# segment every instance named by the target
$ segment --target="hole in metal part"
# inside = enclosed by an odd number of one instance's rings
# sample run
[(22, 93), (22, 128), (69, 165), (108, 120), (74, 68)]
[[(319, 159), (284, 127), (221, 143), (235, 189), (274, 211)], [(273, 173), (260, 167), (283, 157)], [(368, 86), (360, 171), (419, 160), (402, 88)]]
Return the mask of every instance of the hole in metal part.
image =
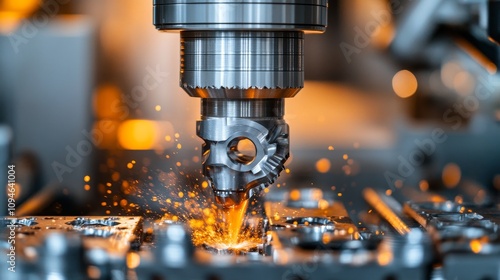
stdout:
[(257, 153), (256, 147), (254, 143), (249, 138), (243, 137), (237, 137), (230, 142), (228, 146), (228, 155), (234, 162), (247, 165), (251, 163), (255, 160)]
[(38, 224), (35, 220), (35, 218), (23, 218), (19, 219), (15, 218), (9, 218), (1, 220), (1, 225), (4, 227), (6, 227), (10, 225), (14, 225), (18, 227), (27, 226), (33, 226), (37, 224)]
[(90, 227), (109, 226), (115, 226), (121, 223), (114, 221), (111, 219), (94, 219), (82, 218), (80, 217), (70, 222), (65, 223), (76, 227)]

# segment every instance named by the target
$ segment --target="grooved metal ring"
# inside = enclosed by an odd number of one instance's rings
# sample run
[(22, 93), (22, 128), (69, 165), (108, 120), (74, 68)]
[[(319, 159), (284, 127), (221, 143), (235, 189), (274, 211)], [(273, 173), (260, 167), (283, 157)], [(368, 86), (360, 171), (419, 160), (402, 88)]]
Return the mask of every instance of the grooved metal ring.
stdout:
[(181, 86), (192, 96), (206, 98), (282, 98), (294, 96), (303, 85), (304, 76), (303, 71), (303, 33), (295, 31), (279, 31), (275, 32), (263, 31), (182, 31), (181, 36)]

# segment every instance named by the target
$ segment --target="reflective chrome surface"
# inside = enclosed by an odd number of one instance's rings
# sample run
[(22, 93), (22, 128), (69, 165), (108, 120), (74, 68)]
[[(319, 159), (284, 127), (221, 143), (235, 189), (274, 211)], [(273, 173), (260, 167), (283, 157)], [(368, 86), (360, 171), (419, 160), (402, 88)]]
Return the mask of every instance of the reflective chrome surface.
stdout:
[(194, 31), (183, 31), (181, 35), (181, 86), (190, 96), (206, 98), (281, 98), (294, 96), (303, 86), (304, 81), (303, 54), (303, 32), (269, 32), (247, 31), (206, 31), (202, 32)]
[(202, 104), (202, 120), (197, 123), (197, 135), (206, 141), (203, 146), (203, 172), (210, 179), (217, 201), (224, 206), (230, 206), (250, 197), (254, 194), (275, 181), (279, 174), (284, 168), (284, 164), (289, 155), (288, 126), (283, 119), (283, 99), (249, 99), (243, 100), (203, 99)]
[[(164, 31), (181, 31), (181, 52), (180, 85), (190, 96), (208, 99), (202, 102), (202, 120), (197, 123), (197, 135), (205, 141), (203, 149), (203, 173), (209, 178), (218, 203), (227, 206), (237, 204), (275, 181), (289, 155), (288, 126), (283, 119), (283, 102), (276, 100), (295, 96), (304, 84), (303, 32), (324, 32), (327, 21), (327, 0), (262, 1), (244, 1), (156, 0), (153, 4), (153, 22), (157, 29)], [(242, 153), (240, 145), (244, 142), (250, 143), (251, 154)]]
[(327, 0), (315, 0), (311, 1), (303, 0), (286, 1), (282, 0), (264, 1), (221, 1), (223, 0), (213, 1), (185, 0), (181, 1), (169, 0), (156, 0), (154, 3), (154, 23), (157, 28), (163, 30), (219, 30), (223, 29), (252, 30), (256, 29), (293, 30), (324, 31), (326, 27), (326, 16)]

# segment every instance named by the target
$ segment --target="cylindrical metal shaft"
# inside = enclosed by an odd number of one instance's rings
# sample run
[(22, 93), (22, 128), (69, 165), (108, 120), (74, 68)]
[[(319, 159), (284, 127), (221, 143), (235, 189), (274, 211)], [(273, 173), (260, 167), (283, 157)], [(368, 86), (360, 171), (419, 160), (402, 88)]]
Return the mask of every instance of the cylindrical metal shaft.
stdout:
[(203, 149), (203, 173), (210, 179), (217, 201), (225, 206), (234, 205), (272, 183), (283, 169), (289, 153), (288, 127), (283, 118), (283, 98), (292, 97), (304, 86), (303, 37), (305, 32), (322, 32), (326, 29), (327, 0), (154, 0), (154, 25), (162, 31), (181, 31), (181, 54), (180, 85), (190, 96), (202, 98), (201, 120), (197, 124), (197, 133), (205, 142)]

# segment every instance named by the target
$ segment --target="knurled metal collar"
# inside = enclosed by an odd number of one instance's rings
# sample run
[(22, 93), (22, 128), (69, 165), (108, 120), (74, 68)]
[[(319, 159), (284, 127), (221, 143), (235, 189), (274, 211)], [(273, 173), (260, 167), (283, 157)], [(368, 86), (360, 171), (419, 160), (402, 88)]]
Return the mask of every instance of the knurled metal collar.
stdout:
[(324, 32), (327, 24), (327, 0), (238, 0), (234, 1), (224, 0), (153, 0), (153, 22), (157, 29), (174, 31), (187, 30), (290, 30), (310, 32)]

